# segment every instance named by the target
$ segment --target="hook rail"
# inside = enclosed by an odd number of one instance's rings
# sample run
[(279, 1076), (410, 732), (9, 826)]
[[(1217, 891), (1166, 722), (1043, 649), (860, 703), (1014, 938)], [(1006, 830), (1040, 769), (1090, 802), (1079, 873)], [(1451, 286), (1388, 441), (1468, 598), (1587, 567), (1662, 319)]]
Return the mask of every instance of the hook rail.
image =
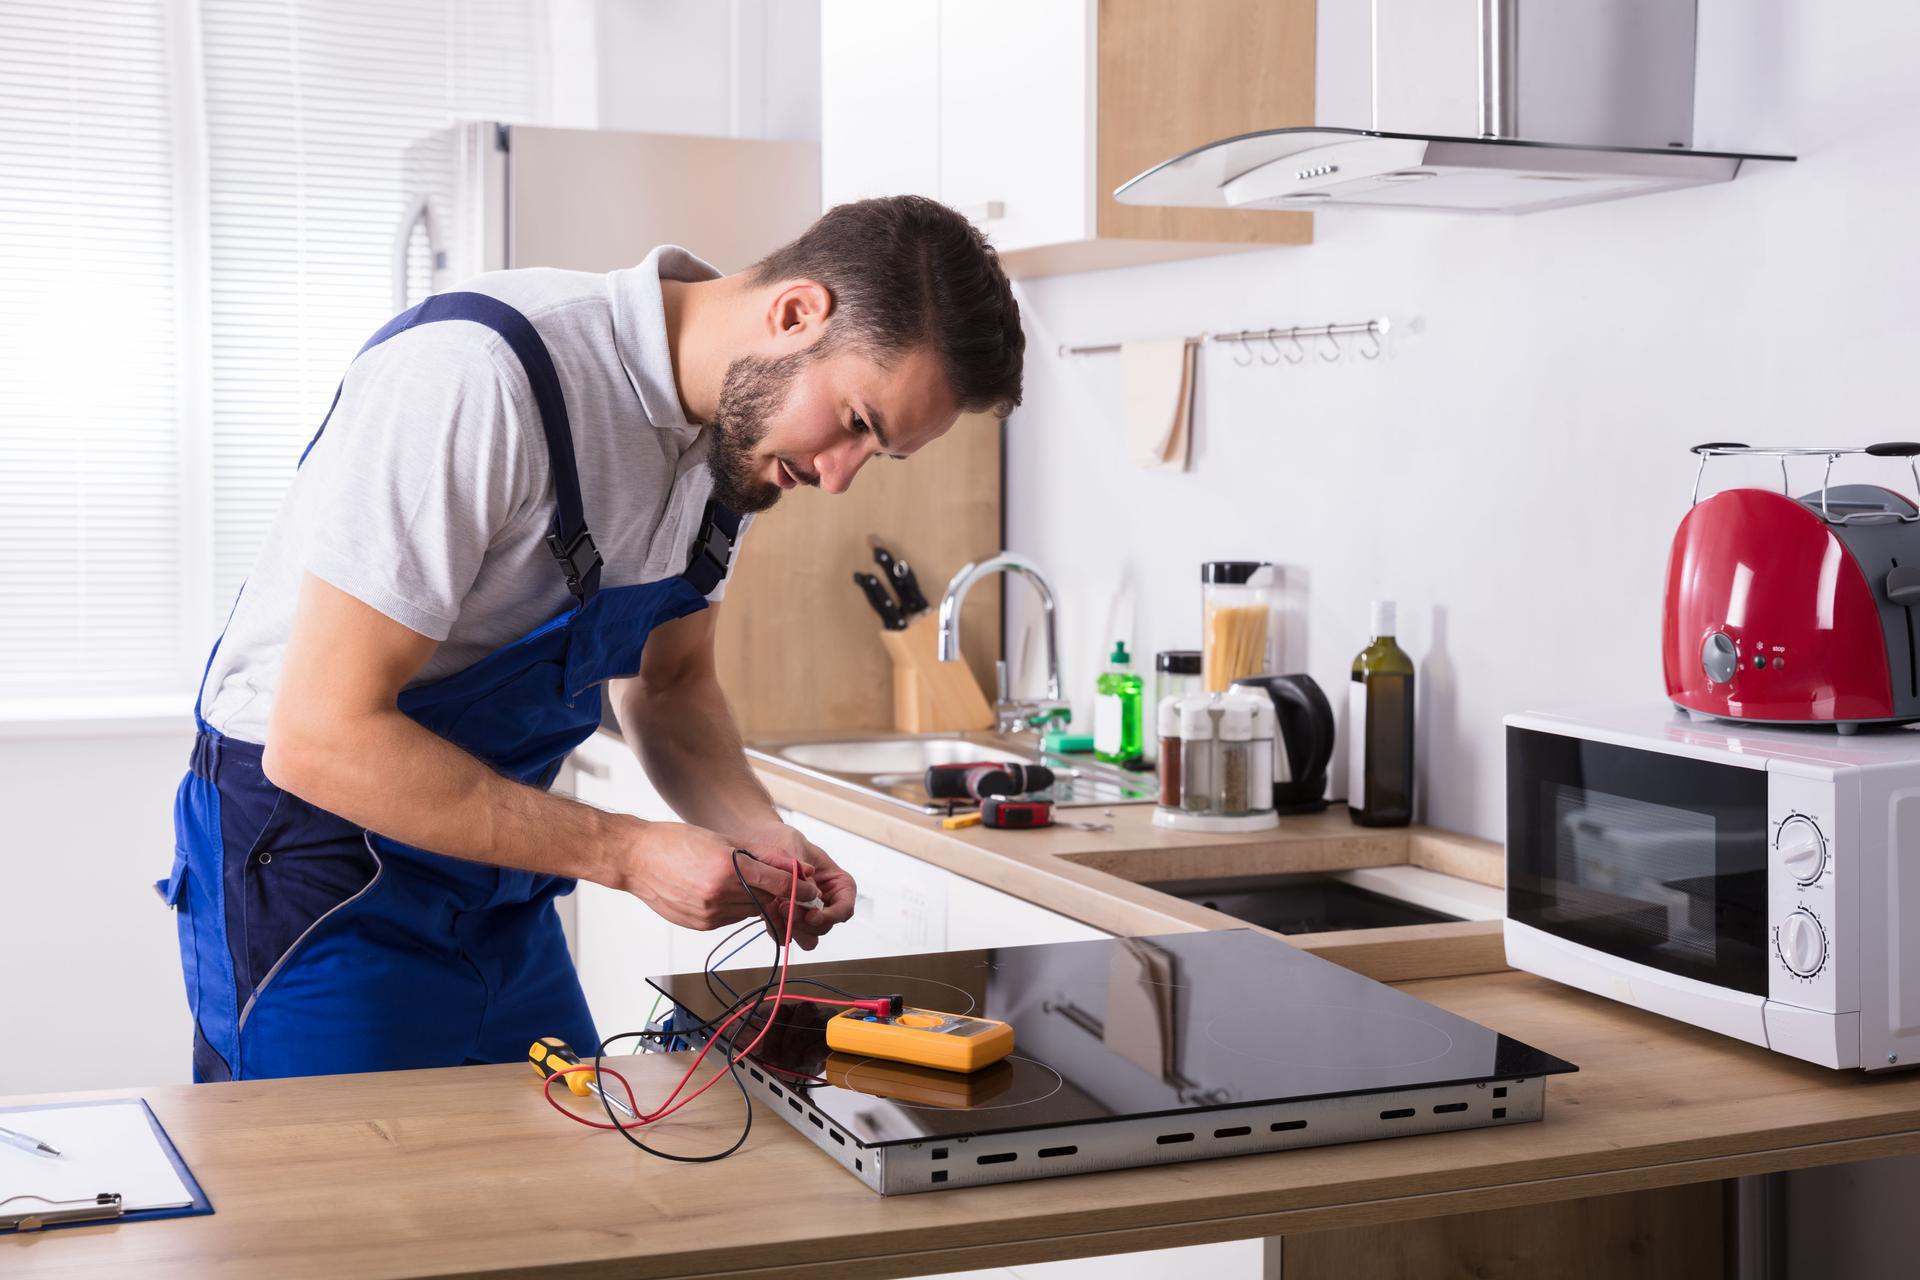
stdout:
[[(1258, 330), (1245, 329), (1233, 332), (1205, 333), (1184, 338), (1187, 345), (1197, 345), (1207, 342), (1240, 344), (1249, 360), (1235, 362), (1244, 365), (1251, 363), (1252, 350), (1250, 344), (1257, 341), (1266, 342), (1279, 353), (1278, 341), (1285, 339), (1291, 344), (1289, 352), (1298, 353), (1300, 358), (1286, 353), (1286, 363), (1297, 364), (1305, 357), (1301, 339), (1315, 339), (1331, 344), (1336, 352), (1344, 350), (1336, 340), (1341, 336), (1368, 336), (1373, 348), (1360, 351), (1364, 359), (1376, 359), (1382, 351), (1380, 339), (1391, 329), (1391, 321), (1383, 316), (1356, 322), (1281, 327)], [(1062, 356), (1116, 353), (1123, 344), (1115, 343), (1073, 346), (1060, 343), (1057, 353)], [(1322, 359), (1332, 363), (1339, 355), (1328, 356), (1322, 351)], [(1261, 362), (1269, 365), (1279, 363), (1278, 359), (1270, 360), (1263, 356)]]

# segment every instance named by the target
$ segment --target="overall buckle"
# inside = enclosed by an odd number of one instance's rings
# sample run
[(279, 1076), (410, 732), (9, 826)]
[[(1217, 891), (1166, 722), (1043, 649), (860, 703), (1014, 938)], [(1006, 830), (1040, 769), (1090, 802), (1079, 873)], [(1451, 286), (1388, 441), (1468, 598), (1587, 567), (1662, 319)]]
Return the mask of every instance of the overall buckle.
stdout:
[(708, 502), (696, 539), (688, 576), (699, 576), (693, 572), (704, 560), (712, 565), (710, 572), (715, 586), (724, 579), (728, 570), (734, 543), (734, 536), (721, 527), (715, 519), (716, 504)]
[(566, 539), (559, 532), (549, 533), (545, 540), (550, 551), (565, 573), (567, 590), (576, 597), (583, 596), (585, 577), (603, 563), (589, 530), (583, 527), (572, 539)]

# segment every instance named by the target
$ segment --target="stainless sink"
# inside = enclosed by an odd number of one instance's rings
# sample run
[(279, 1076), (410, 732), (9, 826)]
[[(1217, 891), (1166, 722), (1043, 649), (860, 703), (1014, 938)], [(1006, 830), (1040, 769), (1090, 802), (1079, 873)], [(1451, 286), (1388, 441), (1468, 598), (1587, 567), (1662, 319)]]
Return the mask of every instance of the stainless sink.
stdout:
[(1157, 795), (1153, 775), (1131, 773), (1101, 763), (1085, 755), (1067, 756), (1043, 752), (1037, 743), (986, 732), (942, 735), (868, 735), (825, 738), (809, 735), (766, 739), (747, 744), (748, 755), (793, 769), (814, 778), (926, 813), (944, 813), (947, 802), (930, 800), (921, 782), (927, 766), (978, 761), (1040, 763), (1055, 771), (1056, 786), (1039, 795), (1053, 800), (1057, 807), (1093, 807), (1152, 802)]

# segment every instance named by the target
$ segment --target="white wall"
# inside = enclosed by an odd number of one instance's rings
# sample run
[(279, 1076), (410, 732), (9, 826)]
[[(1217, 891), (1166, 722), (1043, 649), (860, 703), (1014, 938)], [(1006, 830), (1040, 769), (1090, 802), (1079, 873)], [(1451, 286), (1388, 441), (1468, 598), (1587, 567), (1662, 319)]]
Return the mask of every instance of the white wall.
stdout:
[[(1030, 341), (1025, 403), (1009, 426), (1009, 542), (1048, 569), (1063, 597), (1074, 696), (1085, 705), (1103, 648), (1130, 628), (1137, 652), (1198, 645), (1198, 562), (1252, 556), (1282, 563), (1298, 609), (1286, 639), (1289, 669), (1310, 671), (1342, 710), (1347, 663), (1364, 642), (1370, 597), (1400, 600), (1402, 643), (1420, 663), (1423, 818), (1494, 839), (1504, 834), (1502, 713), (1547, 704), (1660, 700), (1658, 631), (1666, 549), (1693, 480), (1687, 445), (1708, 439), (1855, 444), (1917, 435), (1907, 384), (1920, 327), (1920, 257), (1911, 236), (1920, 190), (1920, 78), (1911, 70), (1920, 10), (1886, 0), (1858, 7), (1703, 0), (1696, 146), (1800, 153), (1798, 165), (1767, 167), (1728, 185), (1522, 217), (1331, 211), (1318, 215), (1314, 245), (1026, 283), (1020, 288)], [(1396, 325), (1386, 359), (1236, 368), (1229, 349), (1210, 343), (1202, 355), (1194, 468), (1183, 476), (1134, 471), (1121, 458), (1117, 357), (1058, 357), (1056, 345), (1378, 316)], [(1132, 592), (1132, 619), (1106, 620), (1123, 590)]]
[(5, 993), (4, 1024), (16, 1049), (0, 1056), (0, 1096), (31, 1091), (137, 1086), (190, 1080), (192, 1034), (175, 939), (175, 917), (151, 888), (170, 871), (173, 847), (171, 804), (192, 744), (192, 722), (183, 714), (177, 721), (95, 732), (74, 729), (0, 736), (0, 977)]

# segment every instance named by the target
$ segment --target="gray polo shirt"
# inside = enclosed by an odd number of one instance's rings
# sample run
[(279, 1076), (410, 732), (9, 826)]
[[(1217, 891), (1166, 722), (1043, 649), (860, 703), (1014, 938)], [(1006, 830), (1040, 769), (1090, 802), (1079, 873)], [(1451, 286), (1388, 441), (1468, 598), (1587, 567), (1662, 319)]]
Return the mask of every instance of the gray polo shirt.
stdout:
[[(237, 604), (204, 686), (203, 713), (225, 735), (263, 742), (302, 576), (309, 572), (440, 645), (414, 683), (425, 683), (463, 669), (571, 605), (563, 575), (544, 543), (553, 513), (554, 491), (542, 430), (525, 374), (504, 341), (481, 325), (454, 321), (417, 326), (364, 353), (347, 370), (338, 408), (288, 490)], [(636, 267), (603, 275), (545, 268), (483, 274), (460, 287), (498, 297), (528, 317), (552, 355), (567, 403), (586, 518), (603, 559), (602, 587), (658, 581), (684, 570), (711, 487), (706, 432), (685, 420), (671, 366), (659, 280), (709, 280), (720, 273), (682, 249), (663, 245)]]

